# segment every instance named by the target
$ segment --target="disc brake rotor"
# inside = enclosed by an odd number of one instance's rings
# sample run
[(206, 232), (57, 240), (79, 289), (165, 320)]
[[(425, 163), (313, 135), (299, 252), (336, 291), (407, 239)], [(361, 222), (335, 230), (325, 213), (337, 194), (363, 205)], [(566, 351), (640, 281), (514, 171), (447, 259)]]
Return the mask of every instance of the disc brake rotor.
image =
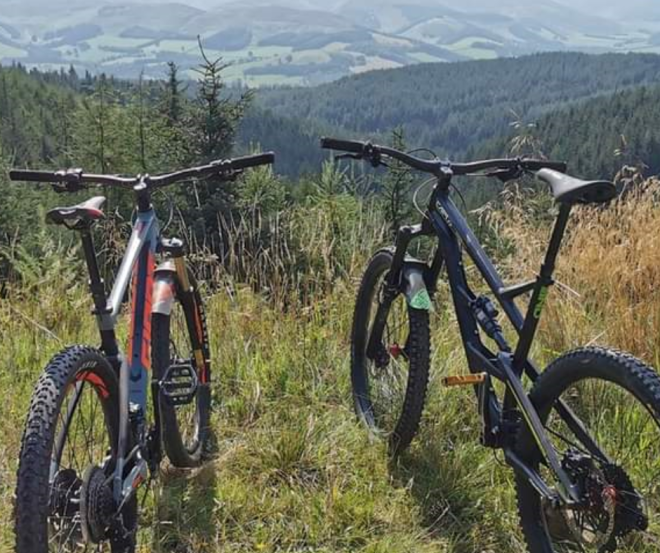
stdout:
[(70, 468), (58, 471), (51, 485), (49, 501), (51, 517), (73, 517), (78, 510), (80, 489), (82, 482), (77, 476), (76, 471)]
[(611, 552), (616, 551), (618, 540), (634, 530), (645, 530), (648, 524), (648, 519), (644, 513), (643, 498), (636, 492), (630, 479), (623, 469), (613, 464), (604, 464), (597, 466), (593, 458), (573, 450), (568, 450), (564, 456), (562, 465), (578, 489), (584, 500), (581, 507), (561, 510), (565, 524), (575, 540), (583, 546), (594, 548), (599, 552)]

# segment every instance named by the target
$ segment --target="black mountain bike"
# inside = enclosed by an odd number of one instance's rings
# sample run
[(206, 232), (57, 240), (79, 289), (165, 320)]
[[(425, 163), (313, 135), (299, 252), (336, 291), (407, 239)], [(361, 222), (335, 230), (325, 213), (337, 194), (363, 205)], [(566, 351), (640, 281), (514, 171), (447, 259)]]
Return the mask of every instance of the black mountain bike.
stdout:
[[(445, 270), (471, 374), (444, 378), (445, 385), (473, 385), (483, 426), (482, 445), (503, 450), (506, 461), (514, 469), (521, 523), (530, 551), (537, 553), (568, 551), (606, 552), (616, 550), (654, 552), (660, 548), (660, 380), (653, 370), (630, 355), (596, 347), (581, 348), (562, 355), (541, 373), (528, 356), (553, 277), (555, 263), (573, 204), (602, 204), (616, 196), (612, 182), (579, 180), (565, 174), (565, 164), (531, 159), (500, 159), (463, 164), (421, 159), (397, 150), (360, 142), (322, 139), (322, 147), (347, 152), (339, 156), (366, 160), (377, 166), (392, 158), (433, 176), (436, 180), (422, 224), (400, 228), (394, 247), (377, 252), (368, 265), (359, 290), (353, 319), (351, 375), (356, 412), (373, 431), (388, 436), (391, 452), (397, 455), (409, 445), (418, 428), (428, 384), (430, 347), (429, 315), (439, 275)], [(549, 185), (560, 208), (540, 274), (530, 282), (506, 286), (449, 195), (453, 177), (465, 175), (496, 177), (505, 182), (517, 178), (529, 172)], [(504, 336), (495, 305), (488, 296), (477, 296), (469, 287), (463, 265), (462, 250), (469, 255), (519, 337), (514, 348)], [(432, 260), (426, 263), (406, 254), (413, 238), (436, 235), (439, 243)], [(532, 293), (525, 316), (516, 306), (514, 299)], [(533, 381), (529, 394), (523, 386), (523, 374)], [(497, 346), (490, 350), (481, 339), (485, 335)], [(504, 383), (504, 392), (496, 393), (495, 381)]]
[[(101, 277), (92, 236), (92, 225), (103, 217), (104, 196), (95, 197), (80, 204), (48, 211), (47, 221), (80, 232), (101, 343), (100, 348), (78, 345), (66, 348), (48, 363), (34, 390), (23, 435), (17, 479), (15, 515), (16, 551), (20, 553), (72, 552), (89, 550), (128, 553), (136, 550), (139, 505), (137, 492), (156, 474), (164, 452), (176, 467), (197, 467), (202, 461), (209, 432), (211, 370), (208, 337), (203, 305), (197, 285), (186, 264), (183, 242), (177, 238), (163, 239), (150, 197), (152, 190), (190, 179), (232, 179), (244, 169), (272, 163), (275, 156), (269, 153), (216, 162), (166, 175), (129, 178), (88, 174), (75, 170), (54, 172), (11, 171), (11, 180), (51, 183), (59, 192), (76, 192), (95, 184), (134, 191), (136, 211), (132, 234), (109, 296)], [(129, 286), (132, 292), (130, 330), (127, 354), (121, 353), (114, 330)], [(155, 256), (163, 259), (157, 266)]]

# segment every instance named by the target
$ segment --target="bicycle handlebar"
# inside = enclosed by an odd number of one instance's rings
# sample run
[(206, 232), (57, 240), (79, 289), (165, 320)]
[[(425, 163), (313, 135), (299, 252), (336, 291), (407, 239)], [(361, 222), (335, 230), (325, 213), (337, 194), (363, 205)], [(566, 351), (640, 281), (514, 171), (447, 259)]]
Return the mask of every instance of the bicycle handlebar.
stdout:
[[(443, 171), (449, 171), (455, 175), (472, 175), (481, 173), (488, 170), (514, 171), (518, 170), (534, 172), (544, 168), (549, 168), (564, 173), (568, 170), (566, 163), (535, 159), (513, 158), (494, 159), (467, 163), (454, 163), (437, 159), (431, 160), (425, 160), (398, 150), (365, 142), (328, 138), (321, 138), (321, 148), (343, 151), (350, 153), (357, 159), (366, 159), (376, 166), (381, 164), (381, 156), (387, 156), (398, 160), (417, 170), (439, 176)], [(484, 176), (502, 176), (498, 172), (491, 175), (485, 173)]]
[(151, 177), (147, 178), (147, 183), (155, 187), (165, 186), (176, 182), (193, 178), (198, 179), (205, 178), (215, 175), (231, 174), (246, 169), (274, 163), (275, 157), (273, 151), (264, 153), (223, 160), (214, 161), (207, 165), (183, 170), (168, 174)]
[(26, 170), (11, 170), (9, 176), (12, 181), (20, 181), (50, 183), (56, 185), (64, 185), (65, 189), (72, 191), (78, 190), (89, 184), (112, 185), (127, 187), (132, 187), (143, 181), (150, 189), (165, 186), (189, 179), (201, 179), (213, 176), (228, 176), (245, 169), (274, 163), (275, 157), (273, 152), (267, 152), (237, 158), (214, 161), (206, 165), (191, 168), (167, 174), (153, 176), (123, 177), (112, 175), (86, 174), (80, 169), (72, 169), (53, 172)]

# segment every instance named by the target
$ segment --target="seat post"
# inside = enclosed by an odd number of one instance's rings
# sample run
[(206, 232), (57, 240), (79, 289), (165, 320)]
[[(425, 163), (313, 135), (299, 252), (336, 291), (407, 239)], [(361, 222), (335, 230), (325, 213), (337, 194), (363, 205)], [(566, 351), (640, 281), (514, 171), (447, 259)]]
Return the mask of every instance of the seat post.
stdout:
[(519, 374), (521, 374), (535, 335), (548, 294), (549, 287), (554, 283), (553, 276), (555, 268), (555, 264), (566, 229), (572, 207), (570, 203), (561, 203), (558, 216), (555, 223), (546, 255), (535, 284), (522, 328), (519, 334), (519, 340), (514, 354), (513, 363), (514, 370)]

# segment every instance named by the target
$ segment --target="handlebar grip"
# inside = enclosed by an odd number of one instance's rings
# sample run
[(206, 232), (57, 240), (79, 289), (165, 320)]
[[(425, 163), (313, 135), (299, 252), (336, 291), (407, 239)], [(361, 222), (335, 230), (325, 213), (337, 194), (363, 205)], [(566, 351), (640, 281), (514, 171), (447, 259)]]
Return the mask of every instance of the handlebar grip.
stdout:
[(365, 142), (353, 141), (323, 137), (320, 142), (321, 148), (326, 149), (336, 150), (359, 154), (363, 154), (365, 147)]
[(275, 160), (275, 155), (272, 151), (248, 156), (231, 159), (231, 169), (238, 170), (254, 167), (273, 164)]
[(11, 170), (9, 173), (10, 180), (15, 181), (37, 182), (48, 183), (58, 183), (62, 181), (62, 177), (52, 172), (42, 171), (20, 170)]

